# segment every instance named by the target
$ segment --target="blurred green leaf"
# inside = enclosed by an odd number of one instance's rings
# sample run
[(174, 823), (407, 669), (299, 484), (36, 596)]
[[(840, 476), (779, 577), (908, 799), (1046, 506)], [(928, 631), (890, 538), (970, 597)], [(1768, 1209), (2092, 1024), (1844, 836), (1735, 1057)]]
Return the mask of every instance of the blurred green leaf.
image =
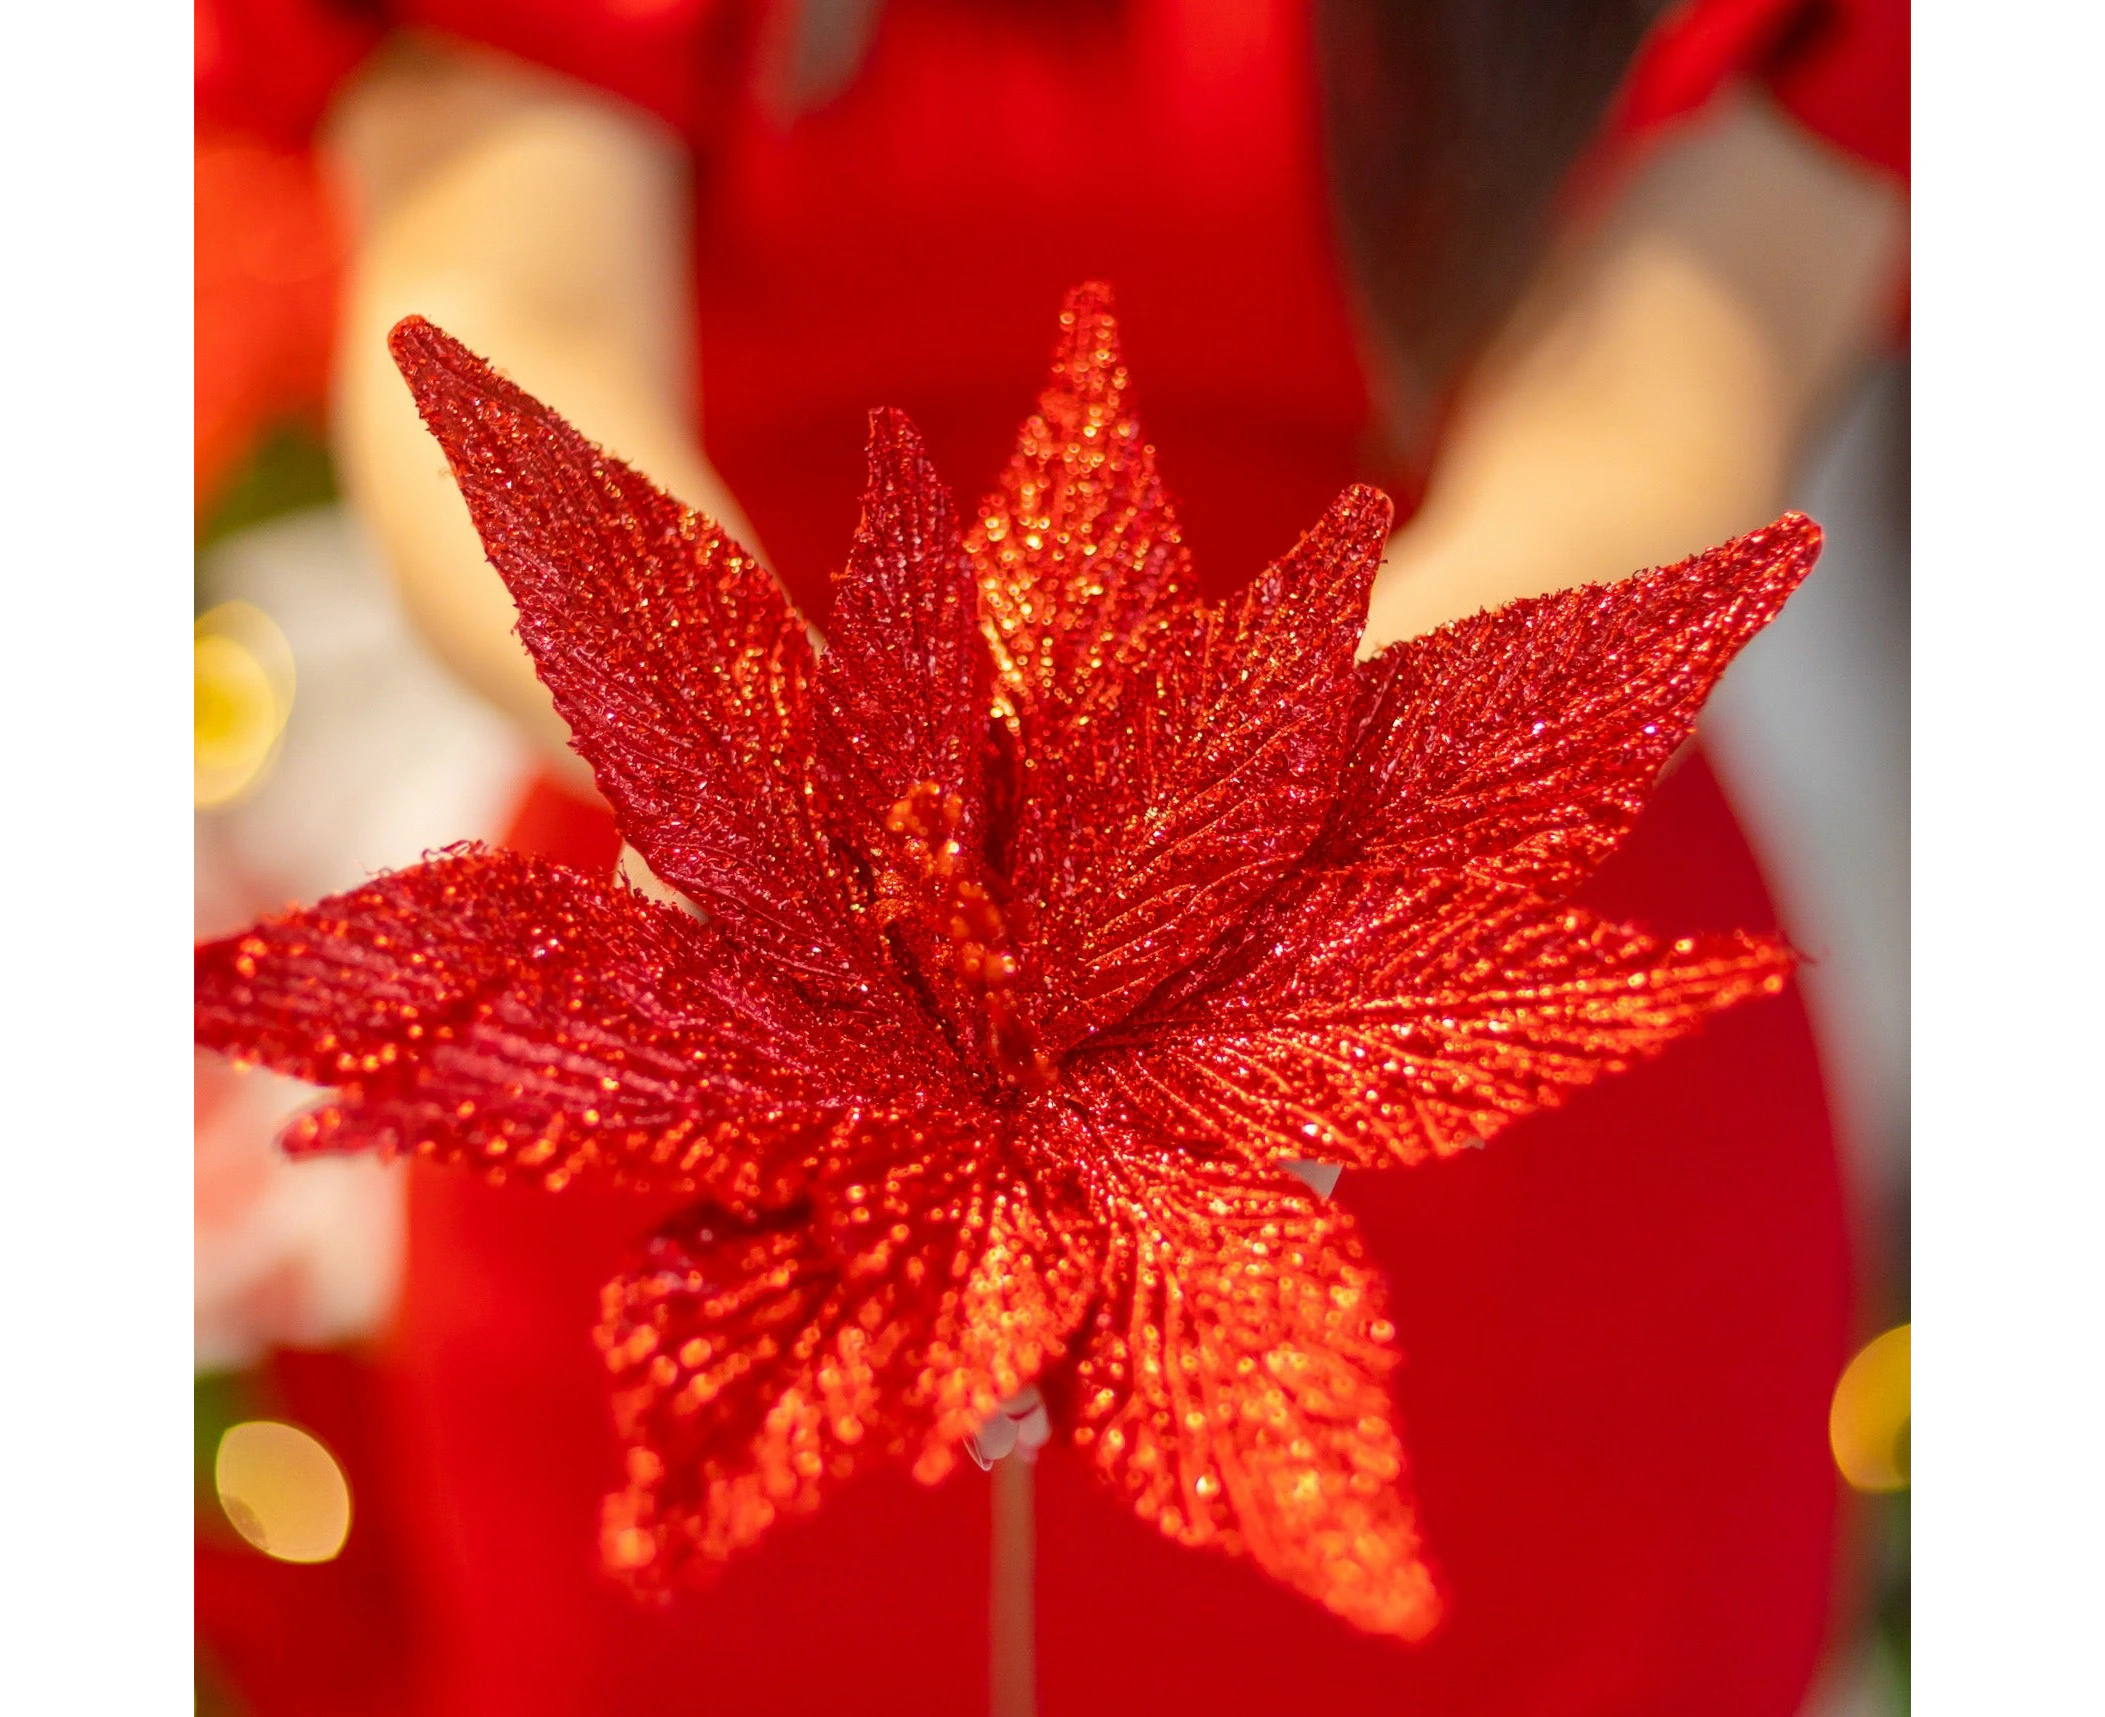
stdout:
[(246, 1420), (272, 1416), (269, 1392), (260, 1374), (248, 1372), (203, 1372), (196, 1374), (194, 1389), (195, 1505), (197, 1529), (201, 1534), (233, 1536), (219, 1505), (214, 1471), (219, 1443), (229, 1428)]
[(312, 428), (288, 421), (270, 430), (220, 491), (198, 510), (195, 547), (201, 551), (227, 536), (281, 514), (333, 502), (340, 492), (326, 443)]

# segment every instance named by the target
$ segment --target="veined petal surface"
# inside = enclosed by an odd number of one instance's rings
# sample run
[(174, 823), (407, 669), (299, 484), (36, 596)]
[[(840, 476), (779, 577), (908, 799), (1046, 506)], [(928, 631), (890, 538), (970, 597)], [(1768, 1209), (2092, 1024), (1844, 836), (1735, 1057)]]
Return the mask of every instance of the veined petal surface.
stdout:
[(953, 1467), (963, 1440), (1064, 1350), (1101, 1276), (1102, 1242), (1090, 1208), (1029, 1123), (967, 1132), (936, 1117), (848, 1120), (829, 1142), (806, 1198), (783, 1209), (740, 1217), (708, 1204), (677, 1217), (652, 1237), (636, 1267), (606, 1287), (598, 1340), (614, 1378), (617, 1425), (627, 1449), (628, 1487), (607, 1500), (604, 1526), (608, 1559), (646, 1588), (710, 1570), (783, 1518), (815, 1508), (828, 1488), (876, 1460), (906, 1460), (929, 1483)]
[(720, 930), (626, 888), (518, 854), (469, 847), (456, 850), (197, 950), (197, 1041), (291, 1076), (337, 1088), (333, 1104), (294, 1123), (288, 1142), (296, 1149), (376, 1147), (390, 1154), (412, 1151), (560, 1184), (586, 1169), (662, 1187), (709, 1185), (752, 1193), (795, 1164), (804, 1134), (847, 1105), (883, 1100), (902, 1080), (873, 1029), (867, 1055), (843, 1042), (841, 1028), (776, 971), (739, 955)]
[(1522, 600), (1397, 644), (1362, 665), (1354, 738), (1320, 856), (1328, 863), (1370, 862), (1442, 875), (1465, 871), (1562, 895), (1590, 873), (1633, 823), (1666, 761), (1691, 733), (1700, 707), (1732, 657), (1771, 620), (1815, 562), (1822, 542), (1819, 528), (1801, 515), (1790, 515), (1688, 560), (1621, 580)]
[(1114, 1035), (1075, 1063), (1069, 1081), (1085, 1099), (1175, 1135), (1216, 1140), (1253, 1153), (1372, 1167), (1409, 1164), (1483, 1143), (1515, 1121), (1658, 1052), (1727, 1006), (1781, 989), (1793, 957), (1775, 941), (1741, 934), (1660, 940), (1517, 888), (1356, 869), (1314, 877), (1265, 917), (1270, 934), (1249, 938), (1250, 962)]
[(1403, 1451), (1392, 1421), (1388, 1380), (1395, 1358), (1378, 1275), (1365, 1261), (1348, 1215), (1281, 1174), (1254, 1170), (1229, 1154), (1209, 1161), (1172, 1145), (1132, 1140), (1113, 1148), (1105, 1221), (1111, 1247), (1106, 1293), (1077, 1366), (1075, 1440), (1142, 1518), (1181, 1543), (1249, 1555), (1267, 1571), (1368, 1630), (1417, 1639), (1433, 1626), (1441, 1607), (1402, 1488)]
[(812, 988), (839, 999), (891, 983), (848, 876), (833, 859), (811, 804), (813, 652), (803, 625), (769, 573), (715, 524), (672, 499), (432, 325), (411, 317), (395, 329), (390, 343), (427, 424), (446, 453), (488, 555), (519, 606), (519, 632), (624, 832), (656, 875), (720, 918), (744, 946), (793, 970)]
[(1065, 864), (1043, 879), (1038, 948), (1054, 997), (1046, 1037), (1062, 1049), (1122, 1018), (1165, 980), (1199, 956), (1299, 860), (1330, 814), (1355, 694), (1353, 654), (1365, 617), (1368, 592), (1391, 521), (1390, 503), (1376, 490), (1348, 489), (1297, 545), (1228, 604), (1194, 610), (1170, 627), (1154, 678), (1136, 687), (1119, 723), (1095, 725), (1071, 765), (1081, 773), (1076, 795), (1087, 809)]

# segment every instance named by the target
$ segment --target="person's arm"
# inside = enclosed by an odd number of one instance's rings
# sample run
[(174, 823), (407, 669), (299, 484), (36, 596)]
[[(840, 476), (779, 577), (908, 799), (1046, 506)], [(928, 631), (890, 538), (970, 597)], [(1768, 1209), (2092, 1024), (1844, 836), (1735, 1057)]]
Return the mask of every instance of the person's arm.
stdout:
[(514, 604), (484, 554), (439, 449), (425, 431), (386, 347), (386, 333), (404, 314), (421, 313), (483, 354), (599, 443), (752, 544), (751, 532), (707, 462), (697, 437), (688, 271), (689, 185), (680, 141), (634, 110), (500, 57), (410, 40), (397, 43), (344, 94), (325, 141), (352, 203), (354, 237), (341, 336), (333, 440), (347, 496), (376, 539), (418, 627), (456, 674), (518, 722), (573, 779), (583, 778), (563, 724), (513, 632)]
[(1740, 97), (1656, 150), (1595, 221), (1557, 248), (1462, 394), (1420, 512), (1392, 541), (1369, 616), (1368, 650), (1525, 595), (1617, 578), (1685, 556), (1766, 521), (1780, 510), (1807, 432), (1873, 349), (1892, 300), (1906, 241), (1906, 201), (1898, 186), (1813, 141), (1763, 99)]

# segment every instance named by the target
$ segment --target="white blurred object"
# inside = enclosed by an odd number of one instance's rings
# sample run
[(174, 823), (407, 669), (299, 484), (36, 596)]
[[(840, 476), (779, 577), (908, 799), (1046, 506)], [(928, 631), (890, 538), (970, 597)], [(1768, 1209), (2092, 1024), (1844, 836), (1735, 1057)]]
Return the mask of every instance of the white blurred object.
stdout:
[(530, 779), (531, 760), (504, 720), (455, 683), (417, 640), (376, 560), (341, 509), (324, 507), (285, 516), (231, 537), (205, 557), (198, 579), (210, 601), (246, 600), (272, 618), (292, 649), (300, 684), (275, 767), (257, 791), (234, 806), (197, 817), (200, 934), (224, 933), (263, 911), (356, 885), (376, 871), (413, 862), (429, 849), (499, 834)]
[(1332, 1195), (1342, 1171), (1342, 1165), (1309, 1159), (1285, 1159), (1279, 1166), (1302, 1181), (1320, 1197), (1327, 1199)]
[[(338, 891), (460, 839), (496, 839), (531, 780), (532, 760), (504, 722), (451, 680), (416, 640), (383, 573), (340, 508), (286, 515), (226, 540), (199, 565), (200, 592), (208, 602), (245, 601), (266, 613), (286, 637), (300, 685), (272, 771), (246, 798), (196, 817), (196, 934), (221, 936), (268, 912)], [(402, 1167), (351, 1157), (288, 1162), (273, 1143), (280, 1125), (318, 1096), (311, 1087), (199, 1057), (196, 1138), (196, 1365), (209, 1369), (248, 1364), (270, 1345), (328, 1345), (374, 1332), (390, 1315), (401, 1281), (405, 1212)]]
[(1753, 642), (1725, 677), (1707, 709), (1702, 730), (1721, 778), (1764, 863), (1787, 933), (1810, 960), (1800, 973), (1857, 1193), (1882, 1206), (1905, 1195), (1909, 1126), (1909, 705), (1908, 370), (1898, 361), (1881, 368), (1841, 417), (1804, 477), (1796, 504), (1822, 524), (1827, 543), (1817, 568), (1774, 624)]
[(1050, 1438), (1049, 1416), (1037, 1386), (1028, 1384), (1019, 1394), (1003, 1402), (989, 1421), (967, 1441), (968, 1451), (982, 1470), (990, 1469), (994, 1461), (1014, 1455), (1028, 1464), (1035, 1462), (1038, 1452)]
[(368, 1334), (385, 1322), (402, 1274), (404, 1233), (401, 1177), (396, 1166), (361, 1157), (331, 1157), (294, 1165), (278, 1153), (273, 1140), (284, 1123), (315, 1100), (315, 1089), (259, 1070), (238, 1072), (220, 1058), (199, 1056), (195, 1148), (195, 1364), (199, 1370), (234, 1369), (253, 1363), (270, 1346), (325, 1347)]

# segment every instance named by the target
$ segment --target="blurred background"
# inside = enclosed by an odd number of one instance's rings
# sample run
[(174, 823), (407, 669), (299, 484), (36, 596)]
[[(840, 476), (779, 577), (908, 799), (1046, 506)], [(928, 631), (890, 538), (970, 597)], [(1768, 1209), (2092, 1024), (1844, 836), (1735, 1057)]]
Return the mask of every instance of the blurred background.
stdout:
[[(203, 938), (469, 838), (611, 870), (620, 842), (508, 630), (509, 607), (381, 349), (396, 316), (428, 313), (616, 450), (753, 541), (815, 621), (855, 516), (864, 410), (905, 404), (962, 499), (989, 482), (1036, 385), (1062, 287), (1098, 275), (1118, 287), (1141, 407), (1209, 585), (1238, 583), (1355, 477), (1382, 482), (1400, 502), (1370, 645), (1518, 596), (1671, 560), (1797, 506), (1828, 531), (1819, 571), (1728, 676), (1602, 897), (1674, 930), (1773, 919), (1808, 956), (1796, 1003), (1512, 1136), (1517, 1167), (1459, 1165), (1449, 1184), (1344, 1188), (1404, 1307), (1404, 1416), (1431, 1533), (1478, 1610), (1409, 1662), (1226, 1572), (1131, 1545), (1050, 1457), (1042, 1477), (1041, 1692), (1047, 1710), (1212, 1699), (1236, 1710), (1892, 1713), (1908, 1707), (1908, 720), (1907, 16), (1905, 5), (1712, 0), (1683, 5), (1106, 0), (540, 0), (503, 6), (202, 0), (196, 61), (196, 925)], [(566, 1196), (562, 1209), (365, 1160), (281, 1161), (274, 1134), (314, 1093), (200, 1056), (196, 1092), (197, 1620), (201, 1712), (603, 1711), (647, 1700), (701, 1710), (975, 1710), (984, 1703), (984, 1497), (879, 1493), (674, 1616), (636, 1619), (593, 1581), (590, 1513), (609, 1445), (584, 1332), (629, 1210)]]

